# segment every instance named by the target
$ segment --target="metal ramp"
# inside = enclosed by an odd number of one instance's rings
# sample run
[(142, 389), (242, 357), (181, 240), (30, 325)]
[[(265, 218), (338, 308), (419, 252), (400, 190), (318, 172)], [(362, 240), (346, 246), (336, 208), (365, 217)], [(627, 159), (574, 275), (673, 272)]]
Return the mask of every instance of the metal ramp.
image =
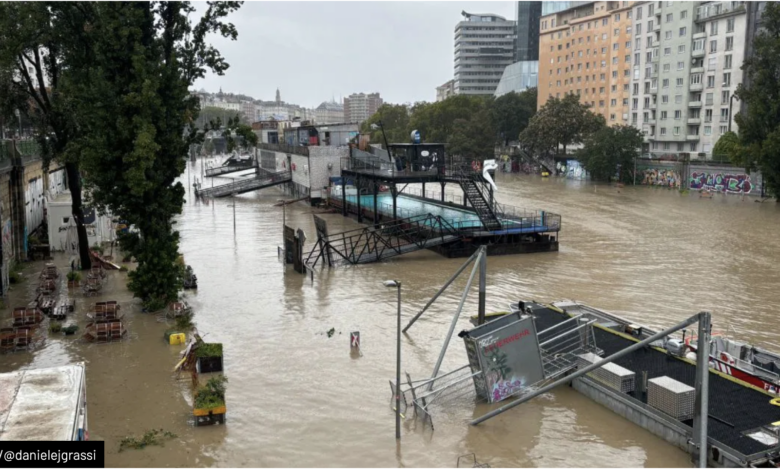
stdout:
[(305, 264), (313, 270), (320, 261), (330, 266), (341, 264), (366, 264), (455, 241), (462, 237), (450, 223), (438, 216), (429, 214), (392, 221), (377, 228), (367, 227), (327, 236), (327, 232), (318, 230), (318, 237), (314, 248), (308, 253)]
[(482, 177), (474, 173), (457, 172), (455, 176), (458, 182), (472, 207), (474, 208), (484, 228), (489, 231), (496, 231), (502, 229), (502, 224), (490, 204), (486, 199), (482, 191), (477, 183), (477, 179)]
[(268, 187), (290, 182), (291, 180), (291, 175), (290, 171), (275, 172), (277, 173), (265, 172), (257, 176), (236, 181), (226, 184), (209, 188), (198, 187), (196, 190), (196, 196), (206, 198), (218, 198), (259, 190)]
[(249, 170), (256, 168), (255, 161), (251, 160), (246, 162), (235, 163), (218, 167), (206, 169), (205, 172), (205, 176), (210, 177), (214, 177), (236, 172)]

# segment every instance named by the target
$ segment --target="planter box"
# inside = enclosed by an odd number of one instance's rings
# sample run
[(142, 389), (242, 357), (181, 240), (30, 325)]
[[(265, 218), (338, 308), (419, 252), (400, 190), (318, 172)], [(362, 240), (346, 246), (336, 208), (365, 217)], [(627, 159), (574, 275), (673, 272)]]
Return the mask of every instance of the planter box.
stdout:
[(77, 281), (69, 281), (71, 280), (67, 281), (68, 288), (80, 287), (80, 281), (76, 280)]
[(226, 406), (222, 406), (209, 409), (194, 409), (193, 413), (195, 420), (195, 427), (219, 424), (224, 424), (226, 415)]
[(216, 356), (214, 357), (203, 357), (197, 358), (196, 367), (196, 371), (200, 374), (204, 373), (223, 372), (223, 356)]

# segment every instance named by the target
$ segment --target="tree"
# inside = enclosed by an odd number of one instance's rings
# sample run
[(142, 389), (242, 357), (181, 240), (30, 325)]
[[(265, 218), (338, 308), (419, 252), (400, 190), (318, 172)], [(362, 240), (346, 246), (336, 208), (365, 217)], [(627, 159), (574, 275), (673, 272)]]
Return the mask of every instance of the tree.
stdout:
[(440, 102), (432, 103), (417, 103), (412, 109), (412, 114), (410, 120), (410, 130), (419, 130), (425, 142), (447, 142), (447, 138), (453, 134), (455, 121), (459, 119), (469, 120), (471, 116), (485, 108), (490, 99), (481, 96), (461, 95), (454, 95)]
[(490, 107), (490, 115), (499, 136), (505, 145), (510, 141), (517, 139), (521, 131), (527, 127), (530, 119), (536, 112), (537, 92), (536, 88), (532, 88), (519, 93), (507, 93), (495, 99)]
[(454, 131), (448, 139), (448, 154), (454, 156), (460, 157), (461, 162), (479, 161), (480, 162), (485, 159), (490, 159), (494, 157), (495, 130), (491, 122), (488, 109), (484, 109), (467, 119), (459, 119), (454, 122)]
[(381, 121), (383, 125), (385, 134), (387, 138), (388, 143), (404, 143), (409, 141), (411, 129), (409, 127), (410, 111), (408, 107), (404, 105), (395, 105), (385, 103), (366, 121), (361, 126), (361, 132), (370, 134), (370, 141), (373, 143), (384, 143), (384, 140), (381, 129), (372, 129), (371, 125), (376, 124)]
[(562, 154), (566, 154), (567, 146), (581, 144), (589, 137), (606, 125), (605, 120), (600, 114), (593, 113), (588, 106), (580, 102), (578, 95), (568, 94), (561, 99), (554, 97), (550, 98), (530, 120), (528, 126), (519, 136), (520, 141), (533, 153), (541, 154), (558, 153), (562, 147)]
[(85, 24), (84, 10), (74, 3), (0, 2), (0, 113), (7, 118), (17, 108), (30, 123), (40, 147), (45, 169), (54, 160), (64, 165), (71, 197), (72, 213), (77, 229), (81, 267), (88, 270), (91, 266), (88, 238), (84, 222), (81, 176), (79, 166), (79, 157), (76, 153), (66, 157), (65, 150), (71, 141), (77, 137), (82, 129), (74, 119), (68, 96), (62, 89), (65, 57), (74, 50), (86, 47), (82, 42), (84, 31), (78, 27)]
[[(230, 119), (223, 131), (222, 135), (226, 140), (228, 154), (238, 147), (247, 150), (257, 146), (259, 139), (257, 134), (252, 130), (251, 126), (246, 124), (237, 116)], [(217, 120), (213, 128), (220, 128), (219, 120)]]
[(594, 180), (608, 181), (619, 172), (619, 181), (626, 183), (631, 182), (633, 178), (633, 171), (635, 159), (639, 157), (639, 150), (642, 144), (642, 134), (638, 129), (627, 125), (618, 125), (611, 127), (603, 127), (592, 135), (585, 141), (583, 149), (578, 152), (578, 158)]
[(200, 112), (194, 124), (199, 128), (204, 128), (218, 119), (222, 122), (227, 122), (233, 118), (240, 118), (240, 113), (222, 108), (211, 106), (206, 106), (200, 110)]
[(202, 138), (195, 125), (199, 109), (199, 99), (189, 93), (189, 87), (209, 69), (220, 75), (229, 67), (217, 50), (206, 42), (206, 37), (213, 33), (235, 40), (237, 33), (233, 24), (223, 22), (223, 18), (240, 6), (240, 2), (210, 2), (204, 16), (193, 26), (188, 17), (195, 9), (187, 2), (107, 2), (81, 4), (93, 17), (83, 24), (93, 57), (76, 56), (68, 75), (68, 88), (76, 103), (75, 111), (79, 122), (87, 131), (69, 145), (67, 151), (80, 156), (94, 200), (137, 227), (140, 233), (124, 244), (138, 261), (138, 268), (130, 273), (129, 289), (141, 299), (148, 310), (156, 310), (177, 299), (182, 284), (181, 271), (177, 266), (179, 233), (173, 229), (173, 217), (182, 212), (185, 190), (176, 179), (182, 174), (189, 145)]
[(745, 77), (744, 81), (739, 85), (735, 94), (746, 107), (746, 112), (741, 112), (734, 117), (739, 128), (739, 146), (731, 148), (730, 157), (735, 163), (744, 167), (748, 171), (757, 169), (761, 171), (766, 188), (780, 201), (780, 79), (780, 4), (768, 1), (762, 16), (762, 29), (753, 40), (753, 55), (745, 59), (742, 67)]
[(728, 156), (736, 153), (739, 148), (739, 138), (736, 133), (729, 131), (720, 136), (712, 151), (712, 156), (719, 155), (724, 155)]

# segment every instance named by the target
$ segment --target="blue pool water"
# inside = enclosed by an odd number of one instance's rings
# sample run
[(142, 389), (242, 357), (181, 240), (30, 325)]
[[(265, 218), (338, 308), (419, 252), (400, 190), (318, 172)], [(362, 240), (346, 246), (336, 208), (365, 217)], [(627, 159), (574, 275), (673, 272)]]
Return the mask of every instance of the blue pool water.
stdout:
[[(397, 216), (400, 218), (406, 218), (421, 215), (431, 214), (435, 216), (439, 216), (448, 222), (453, 223), (473, 223), (480, 226), (480, 220), (475, 213), (465, 210), (461, 210), (419, 200), (399, 195), (397, 198)], [(378, 211), (383, 214), (392, 215), (392, 209), (393, 205), (392, 196), (379, 194), (377, 199)], [(374, 199), (374, 195), (360, 195), (360, 202), (361, 206), (367, 209), (373, 210)], [(347, 196), (347, 201), (352, 204), (357, 204), (356, 196)]]

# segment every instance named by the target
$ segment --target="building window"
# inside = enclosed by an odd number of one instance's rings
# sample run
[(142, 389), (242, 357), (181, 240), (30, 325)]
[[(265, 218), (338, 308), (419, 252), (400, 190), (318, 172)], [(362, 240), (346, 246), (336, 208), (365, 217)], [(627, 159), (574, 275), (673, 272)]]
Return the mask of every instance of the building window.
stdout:
[(602, 40), (607, 40), (607, 33), (602, 33)]
[(730, 94), (731, 93), (727, 90), (723, 90), (721, 96), (721, 104), (729, 104)]
[(661, 111), (660, 116), (660, 120), (666, 120), (667, 118), (667, 111)]
[(602, 21), (602, 26), (607, 26), (608, 24), (608, 18), (604, 18)]
[(728, 122), (729, 118), (729, 109), (727, 108), (721, 108), (720, 113), (720, 122)]
[(679, 36), (682, 37), (686, 36), (687, 32), (687, 28), (685, 27), (681, 27), (679, 30)]
[(731, 85), (731, 74), (729, 73), (724, 73), (723, 76), (723, 86), (725, 86), (727, 87)]
[(716, 20), (710, 23), (710, 35), (717, 35), (718, 31), (718, 23), (720, 23)]
[(670, 13), (666, 15), (666, 22), (669, 23), (673, 21), (673, 15), (674, 14)]
[(712, 116), (713, 114), (712, 109), (706, 109), (705, 112), (705, 117), (704, 119), (705, 123), (709, 123), (712, 122)]
[(683, 61), (678, 61), (677, 64), (677, 70), (684, 70), (685, 66), (685, 62)]
[(713, 104), (713, 93), (706, 93), (705, 98), (705, 105), (710, 106)]
[(662, 95), (662, 103), (664, 104), (668, 104), (669, 100), (669, 96), (667, 95)]
[(675, 95), (675, 104), (681, 104), (682, 102), (682, 95)]
[(671, 47), (665, 47), (664, 50), (664, 56), (672, 55), (671, 54)]
[(683, 10), (682, 12), (681, 10), (681, 14), (680, 18), (682, 19), (686, 19), (687, 17), (687, 10)]
[(679, 135), (680, 131), (680, 127), (679, 126), (675, 126), (673, 129), (673, 133), (675, 136)]
[(663, 64), (663, 72), (669, 72), (670, 70), (670, 64)]
[(625, 48), (628, 50), (630, 50), (631, 45), (631, 41), (630, 40), (625, 43)]
[(695, 143), (690, 143), (690, 147), (689, 148), (691, 152), (696, 152), (697, 150), (697, 144)]
[(663, 145), (663, 150), (670, 150), (670, 143), (668, 142), (664, 142)]
[(680, 152), (684, 151), (684, 143), (678, 142), (677, 145), (677, 151)]
[(693, 84), (700, 84), (701, 82), (702, 74), (692, 74), (690, 83)]
[(681, 119), (681, 110), (676, 110), (675, 113), (675, 120), (677, 120)]
[(604, 100), (600, 100), (599, 103), (599, 107), (604, 107)]
[(615, 114), (610, 114), (610, 120), (613, 121), (615, 120)]
[(676, 85), (677, 87), (681, 87), (684, 86), (684, 79), (682, 78), (677, 78), (676, 81)]
[(638, 95), (639, 93), (639, 85), (638, 83), (634, 83), (633, 86), (633, 93), (634, 95)]
[(707, 136), (711, 135), (711, 126), (704, 126), (704, 135)]
[(735, 32), (734, 31), (735, 19), (733, 18), (731, 18), (727, 20), (727, 28), (726, 32), (729, 33)]
[(620, 15), (619, 13), (614, 16), (614, 21), (620, 21)]
[(728, 129), (728, 127), (726, 126), (720, 126), (719, 128), (719, 132), (721, 135), (726, 133)]
[(642, 24), (640, 23), (636, 25), (636, 28), (635, 33), (637, 36), (641, 35), (642, 31)]
[(616, 106), (617, 104), (617, 103), (616, 99), (611, 99), (610, 105), (612, 106)]
[(727, 70), (731, 68), (732, 64), (732, 56), (730, 55), (726, 55), (724, 61), (724, 70)]
[(665, 39), (668, 40), (672, 39), (673, 31), (669, 30), (665, 32)]
[(678, 46), (678, 54), (684, 54), (686, 50), (686, 46), (683, 44)]
[(707, 79), (707, 88), (714, 88), (715, 82), (715, 77), (713, 76), (708, 76)]
[(710, 53), (716, 53), (717, 51), (717, 40), (714, 40), (710, 41)]
[(726, 45), (725, 50), (728, 51), (732, 51), (733, 49), (733, 38), (734, 37), (730, 36), (726, 38)]
[(665, 89), (669, 87), (669, 79), (663, 79), (662, 82), (662, 87)]
[(666, 134), (666, 129), (665, 127), (661, 127), (660, 130), (660, 134), (661, 136), (665, 136)]

